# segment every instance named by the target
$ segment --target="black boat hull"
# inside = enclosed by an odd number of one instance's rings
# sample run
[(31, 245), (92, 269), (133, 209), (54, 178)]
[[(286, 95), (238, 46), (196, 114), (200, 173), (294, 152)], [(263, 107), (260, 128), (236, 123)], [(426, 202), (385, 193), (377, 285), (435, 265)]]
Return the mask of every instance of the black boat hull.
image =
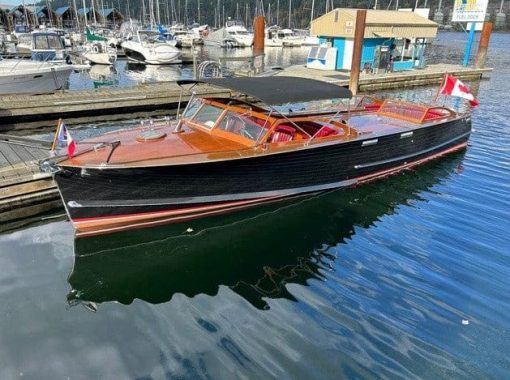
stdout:
[(82, 235), (112, 232), (127, 228), (141, 227), (156, 224), (181, 221), (234, 210), (340, 187), (354, 186), (413, 167), (466, 147), (471, 130), (470, 118), (466, 117), (445, 123), (397, 133), (346, 142), (329, 142), (296, 150), (240, 159), (182, 165), (133, 168), (123, 168), (85, 169), (66, 167), (55, 175), (66, 209), (77, 230), (77, 235)]

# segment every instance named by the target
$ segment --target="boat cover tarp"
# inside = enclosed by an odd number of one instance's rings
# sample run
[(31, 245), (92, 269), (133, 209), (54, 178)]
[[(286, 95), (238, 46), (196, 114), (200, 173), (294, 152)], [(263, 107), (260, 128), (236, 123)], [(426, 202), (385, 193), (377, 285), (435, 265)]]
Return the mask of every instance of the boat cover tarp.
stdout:
[(179, 85), (204, 83), (236, 91), (257, 99), (268, 105), (280, 105), (289, 103), (308, 102), (308, 101), (345, 98), (351, 98), (352, 94), (350, 90), (337, 85), (321, 81), (306, 78), (283, 76), (274, 76), (270, 77), (252, 77), (230, 78), (205, 78), (198, 80), (181, 80), (177, 82)]

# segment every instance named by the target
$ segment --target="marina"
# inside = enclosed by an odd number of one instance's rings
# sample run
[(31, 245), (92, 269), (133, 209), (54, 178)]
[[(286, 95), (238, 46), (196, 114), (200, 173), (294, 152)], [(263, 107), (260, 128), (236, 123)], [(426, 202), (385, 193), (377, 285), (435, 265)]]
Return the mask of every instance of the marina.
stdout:
[[(290, 28), (276, 27), (269, 33), (255, 19), (253, 36), (239, 17), (227, 21), (216, 5), (215, 26), (160, 26), (154, 21), (178, 16), (176, 9), (148, 8), (148, 45), (143, 45), (139, 30), (133, 29), (127, 38), (97, 27), (99, 23), (118, 29), (129, 10), (90, 9), (18, 10), (30, 23), (42, 15), (59, 23), (93, 25), (83, 46), (67, 57), (81, 60), (65, 84), (46, 93), (1, 95), (0, 109), (0, 258), (2, 290), (0, 294), (0, 378), (438, 378), (451, 379), (504, 377), (508, 370), (507, 305), (501, 301), (509, 279), (506, 173), (509, 117), (503, 101), (508, 93), (508, 35), (498, 34), (482, 33), (476, 58), (465, 48), (471, 64), (462, 63), (465, 34), (438, 32), (439, 10), (426, 23), (408, 14), (405, 29), (375, 20), (373, 10), (362, 20), (363, 11), (328, 10), (310, 21), (314, 36), (295, 32)], [(54, 54), (32, 48), (29, 56)], [(338, 19), (345, 28), (330, 28)], [(48, 363), (48, 353), (59, 360)]]

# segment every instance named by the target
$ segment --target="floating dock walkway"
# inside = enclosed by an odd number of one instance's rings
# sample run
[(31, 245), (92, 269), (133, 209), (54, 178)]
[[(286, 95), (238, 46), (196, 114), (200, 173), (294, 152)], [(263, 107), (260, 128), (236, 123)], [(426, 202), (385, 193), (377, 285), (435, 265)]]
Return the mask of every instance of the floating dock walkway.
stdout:
[[(10, 228), (23, 218), (43, 213), (62, 206), (56, 186), (50, 174), (39, 173), (38, 161), (49, 156), (49, 143), (33, 139), (11, 135), (14, 133), (19, 134), (41, 126), (54, 127), (58, 118), (66, 119), (66, 124), (132, 118), (154, 112), (167, 115), (176, 109), (181, 92), (179, 86), (174, 82), (161, 82), (128, 88), (104, 88), (82, 91), (64, 91), (49, 95), (27, 96), (5, 96), (0, 98), (0, 231)], [(389, 89), (439, 84), (446, 72), (465, 80), (476, 80), (493, 70), (467, 68), (457, 65), (430, 65), (427, 69), (402, 72), (379, 74), (361, 74), (359, 83), (360, 91), (369, 92)], [(278, 72), (277, 75), (300, 76), (335, 83), (341, 86), (348, 86), (349, 78), (348, 73), (307, 69), (303, 66), (292, 66)], [(198, 95), (225, 96), (229, 92), (202, 85), (193, 89)], [(188, 100), (189, 94), (185, 94), (183, 101)]]
[(39, 171), (38, 161), (48, 157), (50, 144), (42, 141), (28, 138), (6, 135), (0, 135), (0, 231), (13, 226), (7, 223), (33, 215), (37, 215), (61, 207), (59, 194), (51, 175)]

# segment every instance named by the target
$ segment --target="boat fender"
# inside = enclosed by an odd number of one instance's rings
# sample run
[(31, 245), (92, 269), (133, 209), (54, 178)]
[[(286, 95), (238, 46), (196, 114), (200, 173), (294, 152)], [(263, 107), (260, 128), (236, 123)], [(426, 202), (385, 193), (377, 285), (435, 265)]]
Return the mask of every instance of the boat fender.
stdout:
[(94, 53), (98, 53), (98, 48), (95, 44), (93, 47), (93, 51)]

